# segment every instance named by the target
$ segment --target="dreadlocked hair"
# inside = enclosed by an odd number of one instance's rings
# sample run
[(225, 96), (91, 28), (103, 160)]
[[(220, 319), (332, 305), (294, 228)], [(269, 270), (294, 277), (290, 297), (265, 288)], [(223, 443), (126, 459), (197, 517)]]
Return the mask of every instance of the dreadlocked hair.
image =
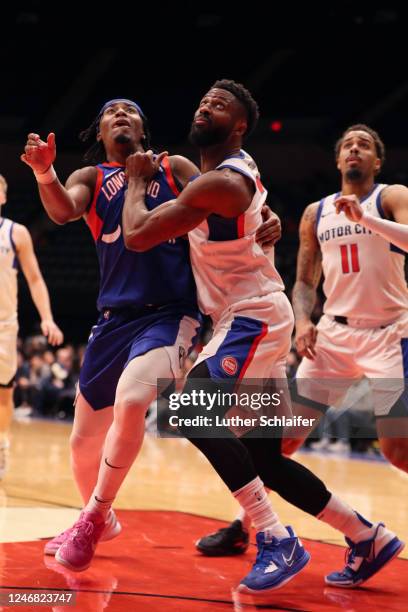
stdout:
[(232, 80), (222, 79), (217, 81), (212, 85), (211, 89), (215, 88), (227, 90), (234, 95), (245, 108), (247, 116), (247, 129), (245, 133), (245, 137), (249, 136), (256, 127), (259, 117), (259, 110), (257, 102), (253, 98), (251, 94), (243, 85)]
[[(104, 145), (102, 141), (97, 141), (96, 138), (100, 121), (99, 114), (93, 121), (88, 128), (79, 133), (79, 138), (82, 142), (87, 143), (92, 140), (95, 142), (88, 148), (83, 157), (84, 162), (94, 164), (103, 163), (106, 159), (106, 153)], [(142, 140), (142, 146), (145, 151), (151, 149), (151, 136), (147, 118), (142, 113), (141, 117), (144, 131), (144, 137)]]

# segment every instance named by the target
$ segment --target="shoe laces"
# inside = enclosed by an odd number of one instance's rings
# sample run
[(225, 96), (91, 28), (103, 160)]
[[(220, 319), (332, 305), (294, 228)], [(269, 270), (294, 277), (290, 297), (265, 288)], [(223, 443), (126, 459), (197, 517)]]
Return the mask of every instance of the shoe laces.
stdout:
[(346, 563), (352, 570), (356, 558), (366, 559), (370, 561), (372, 557), (375, 557), (375, 539), (377, 535), (379, 528), (384, 524), (379, 523), (372, 538), (368, 540), (363, 541), (354, 543), (349, 540), (348, 539), (349, 547), (345, 552), (345, 557)]
[(91, 521), (83, 519), (79, 519), (72, 529), (72, 534), (70, 535), (70, 539), (83, 550), (89, 546), (89, 539), (92, 534), (94, 530), (94, 525)]
[(265, 543), (260, 544), (257, 554), (254, 566), (254, 569), (265, 566), (269, 565), (272, 560), (273, 562), (273, 556), (276, 551), (277, 544), (272, 542), (267, 544)]
[(366, 553), (359, 549), (358, 543), (349, 547), (345, 552), (345, 561), (346, 565), (342, 573), (342, 574), (346, 574), (350, 571), (354, 572), (357, 571), (358, 567), (354, 567), (355, 562), (357, 557), (363, 559), (369, 557), (372, 549), (371, 549)]
[(353, 546), (346, 549), (344, 559), (346, 566), (352, 566), (355, 560), (356, 556), (356, 546)]

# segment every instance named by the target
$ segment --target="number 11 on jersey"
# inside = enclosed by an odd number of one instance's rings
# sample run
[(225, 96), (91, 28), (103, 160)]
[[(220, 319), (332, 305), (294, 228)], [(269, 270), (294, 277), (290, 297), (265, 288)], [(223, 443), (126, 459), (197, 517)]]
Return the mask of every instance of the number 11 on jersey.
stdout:
[(341, 245), (340, 248), (341, 256), (342, 272), (345, 274), (351, 272), (355, 273), (360, 271), (358, 248), (358, 244), (350, 244), (348, 245)]

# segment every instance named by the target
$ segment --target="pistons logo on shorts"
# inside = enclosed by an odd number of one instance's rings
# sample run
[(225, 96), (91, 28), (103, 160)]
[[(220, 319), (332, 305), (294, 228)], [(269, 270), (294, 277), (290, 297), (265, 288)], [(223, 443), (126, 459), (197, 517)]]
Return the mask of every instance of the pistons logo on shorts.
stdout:
[(236, 359), (231, 356), (227, 356), (222, 359), (221, 364), (222, 369), (229, 375), (232, 376), (236, 374), (238, 370), (238, 363)]

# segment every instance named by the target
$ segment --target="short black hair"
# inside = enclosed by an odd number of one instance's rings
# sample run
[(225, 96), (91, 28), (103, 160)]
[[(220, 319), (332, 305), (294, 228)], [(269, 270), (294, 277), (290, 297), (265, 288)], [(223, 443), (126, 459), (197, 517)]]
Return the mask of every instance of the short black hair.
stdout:
[(253, 98), (250, 92), (240, 83), (227, 79), (222, 79), (216, 81), (211, 87), (210, 89), (218, 88), (219, 89), (223, 89), (233, 94), (245, 108), (247, 116), (247, 129), (245, 133), (245, 137), (249, 136), (256, 127), (259, 117), (259, 110), (257, 102)]
[(375, 145), (377, 156), (380, 160), (382, 166), (385, 160), (385, 146), (382, 140), (377, 132), (365, 124), (354, 124), (346, 129), (341, 136), (337, 141), (335, 145), (335, 156), (337, 161), (342, 143), (347, 134), (352, 131), (363, 131), (369, 134), (373, 138)]
[[(106, 162), (106, 153), (104, 145), (102, 141), (97, 141), (96, 138), (99, 130), (98, 130), (101, 117), (98, 115), (92, 122), (89, 127), (79, 133), (79, 139), (85, 143), (89, 142), (91, 139), (95, 141), (88, 149), (83, 156), (83, 160), (88, 163), (96, 164)], [(144, 138), (142, 141), (143, 150), (147, 151), (152, 148), (151, 145), (151, 137), (147, 117), (142, 113), (141, 116), (144, 132)]]

